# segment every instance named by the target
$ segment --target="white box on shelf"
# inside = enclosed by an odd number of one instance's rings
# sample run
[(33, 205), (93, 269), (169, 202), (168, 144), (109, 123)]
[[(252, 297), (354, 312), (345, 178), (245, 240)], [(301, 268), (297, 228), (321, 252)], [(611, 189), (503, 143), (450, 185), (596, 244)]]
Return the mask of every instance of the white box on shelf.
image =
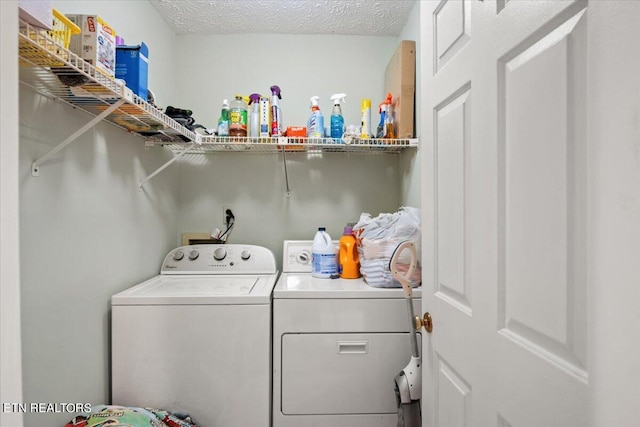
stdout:
[(72, 35), (69, 49), (83, 59), (96, 67), (96, 69), (111, 78), (115, 78), (116, 46), (116, 34), (112, 27), (97, 15), (66, 15), (69, 19), (81, 28), (81, 34), (77, 35)]

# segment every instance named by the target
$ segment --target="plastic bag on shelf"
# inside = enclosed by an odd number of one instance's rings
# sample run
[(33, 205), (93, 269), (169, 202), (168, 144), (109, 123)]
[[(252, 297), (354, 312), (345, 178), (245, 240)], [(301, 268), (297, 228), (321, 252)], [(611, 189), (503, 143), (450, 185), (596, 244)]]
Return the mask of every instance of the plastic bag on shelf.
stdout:
[(401, 207), (396, 213), (382, 213), (373, 218), (369, 213), (362, 213), (358, 222), (353, 228), (358, 244), (358, 251), (361, 265), (360, 271), (367, 284), (374, 287), (401, 287), (400, 283), (392, 277), (389, 267), (390, 260), (397, 246), (404, 241), (410, 241), (415, 244), (418, 256), (418, 265), (412, 278), (412, 283), (414, 287), (421, 285), (421, 270), (420, 266), (421, 248), (421, 232), (420, 209), (411, 207)]

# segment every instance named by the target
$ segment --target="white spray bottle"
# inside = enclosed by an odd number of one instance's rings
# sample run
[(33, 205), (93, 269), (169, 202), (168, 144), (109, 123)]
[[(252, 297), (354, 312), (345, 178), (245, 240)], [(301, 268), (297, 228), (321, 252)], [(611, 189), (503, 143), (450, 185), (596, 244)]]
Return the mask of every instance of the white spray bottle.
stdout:
[(310, 98), (311, 104), (311, 111), (312, 111), (307, 123), (307, 134), (308, 138), (324, 138), (324, 119), (322, 114), (319, 108), (318, 102), (319, 98), (318, 96), (314, 96)]

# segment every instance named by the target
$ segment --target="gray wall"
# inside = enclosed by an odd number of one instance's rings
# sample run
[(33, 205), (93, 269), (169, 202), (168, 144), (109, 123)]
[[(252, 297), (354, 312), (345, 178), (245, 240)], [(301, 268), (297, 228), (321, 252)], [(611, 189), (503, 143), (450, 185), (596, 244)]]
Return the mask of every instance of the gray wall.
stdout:
[[(400, 164), (401, 200), (404, 205), (421, 208), (421, 177), (420, 156), (418, 155), (419, 147), (418, 150), (405, 150), (400, 157)], [(421, 133), (422, 113), (420, 99), (419, 95), (421, 90), (421, 78), (422, 68), (419, 53), (421, 49), (420, 30), (420, 6), (421, 2), (417, 1), (411, 14), (400, 36), (401, 40), (416, 40), (416, 84), (415, 91), (416, 95), (415, 102), (415, 135), (420, 139)]]
[[(18, 77), (17, 39), (18, 25), (18, 1), (2, 1), (0, 5), (0, 21), (3, 30), (0, 34), (0, 74), (2, 78), (0, 82), (0, 155), (0, 237), (0, 332), (0, 402), (22, 402), (22, 379), (20, 305), (19, 211), (18, 207), (19, 189), (18, 174), (18, 113), (16, 106), (18, 99), (17, 81)], [(0, 416), (0, 425), (23, 427), (23, 418), (20, 412), (9, 412), (1, 411)]]
[[(146, 150), (141, 139), (105, 122), (87, 132), (41, 167), (39, 177), (31, 177), (31, 164), (91, 119), (88, 115), (34, 93), (30, 88), (20, 85), (19, 104), (20, 160), (20, 239), (24, 402), (83, 402), (98, 404), (109, 402), (109, 300), (111, 295), (157, 273), (163, 256), (176, 244), (177, 192), (177, 169), (169, 169), (146, 185), (143, 192), (138, 191), (138, 181), (164, 163), (171, 155), (164, 150)], [(147, 2), (126, 2), (133, 14), (119, 14), (115, 9), (125, 2), (64, 2), (53, 4), (64, 13), (95, 11), (133, 43), (143, 39), (152, 46), (162, 46), (171, 51), (174, 38)], [(172, 63), (170, 57), (152, 53), (154, 68), (151, 79), (158, 88), (174, 88), (170, 80)], [(48, 414), (26, 413), (26, 426), (62, 425), (71, 418), (68, 414)], [(142, 35), (141, 27), (154, 34)]]
[[(402, 181), (406, 172), (402, 169), (409, 163), (399, 155), (338, 154), (334, 153), (317, 154), (287, 153), (287, 166), (291, 196), (286, 198), (283, 158), (280, 154), (252, 155), (233, 153), (217, 153), (204, 156), (190, 156), (180, 163), (179, 219), (178, 224), (180, 232), (206, 232), (215, 227), (222, 227), (223, 206), (232, 207), (237, 221), (229, 241), (263, 245), (274, 251), (280, 265), (283, 239), (312, 239), (318, 226), (325, 226), (333, 238), (339, 238), (347, 222), (356, 222), (362, 212), (372, 213), (393, 212), (403, 204)], [(377, 105), (384, 100), (384, 76), (386, 67), (399, 42), (398, 37), (378, 37), (318, 35), (234, 34), (235, 35), (179, 36), (177, 54), (181, 66), (178, 95), (179, 103), (193, 110), (197, 121), (208, 127), (215, 125), (223, 98), (231, 99), (237, 93), (270, 95), (269, 87), (274, 84), (281, 86), (283, 97), (281, 101), (284, 126), (305, 126), (310, 113), (309, 97), (320, 95), (320, 107), (325, 118), (325, 127), (329, 126), (332, 107), (330, 96), (334, 93), (344, 92), (348, 95), (342, 109), (346, 124), (361, 124), (361, 98), (370, 98), (372, 102), (372, 123), (375, 128), (379, 119)], [(280, 59), (259, 58), (259, 52), (268, 52)], [(185, 67), (190, 61), (194, 67)]]
[[(394, 211), (402, 204), (419, 204), (419, 182), (415, 181), (415, 150), (399, 155), (326, 154), (322, 156), (297, 153), (286, 154), (291, 196), (286, 198), (281, 154), (241, 155), (230, 153), (188, 155), (147, 183), (141, 193), (136, 183), (172, 157), (162, 148), (145, 149), (141, 139), (102, 122), (41, 167), (40, 178), (30, 176), (31, 163), (89, 120), (86, 115), (20, 87), (20, 237), (24, 402), (86, 402), (96, 404), (109, 402), (109, 296), (157, 273), (164, 254), (179, 244), (181, 232), (207, 232), (222, 223), (222, 206), (232, 206), (238, 220), (230, 241), (265, 245), (275, 252), (280, 265), (283, 239), (312, 239), (316, 226), (326, 226), (337, 239), (345, 223), (356, 221), (361, 212), (377, 213)], [(334, 92), (348, 92), (344, 113), (347, 124), (360, 122), (360, 97), (370, 97), (375, 107), (383, 98), (384, 68), (401, 38), (317, 36), (275, 37), (235, 36), (244, 48), (234, 52), (224, 51), (226, 37), (173, 36), (147, 2), (56, 1), (53, 5), (64, 13), (98, 12), (130, 44), (146, 41), (150, 48), (150, 83), (159, 104), (191, 108), (198, 121), (208, 125), (217, 122), (221, 100), (238, 92), (264, 92), (275, 82), (283, 88), (284, 125), (306, 124), (309, 96), (319, 95), (327, 126), (331, 108), (328, 97)], [(258, 75), (251, 70), (243, 81), (233, 69), (245, 61), (248, 50), (261, 40), (281, 43), (283, 52), (297, 51), (311, 42), (319, 59), (315, 68), (308, 57), (301, 63), (285, 63)], [(27, 414), (25, 426), (60, 425), (69, 420), (68, 414)], [(341, 73), (325, 61), (331, 57), (351, 62)], [(379, 120), (374, 107), (372, 122)]]

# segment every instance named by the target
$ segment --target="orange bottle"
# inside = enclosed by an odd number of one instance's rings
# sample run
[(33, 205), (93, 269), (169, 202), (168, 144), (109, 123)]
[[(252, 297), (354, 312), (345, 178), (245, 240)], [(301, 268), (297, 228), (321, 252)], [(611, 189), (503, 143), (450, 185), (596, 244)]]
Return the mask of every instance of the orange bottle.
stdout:
[(339, 273), (341, 278), (346, 279), (354, 279), (360, 277), (360, 264), (356, 244), (356, 239), (352, 232), (352, 226), (346, 226), (344, 229), (344, 233), (339, 242)]

